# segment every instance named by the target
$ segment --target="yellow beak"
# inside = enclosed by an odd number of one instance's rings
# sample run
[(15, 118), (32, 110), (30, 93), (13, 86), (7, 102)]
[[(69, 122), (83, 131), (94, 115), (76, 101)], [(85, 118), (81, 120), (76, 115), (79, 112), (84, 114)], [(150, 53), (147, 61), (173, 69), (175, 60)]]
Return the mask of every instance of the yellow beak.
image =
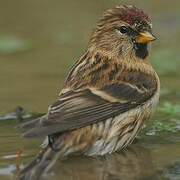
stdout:
[(139, 33), (139, 34), (136, 39), (137, 44), (138, 43), (142, 43), (143, 44), (148, 43), (152, 41), (156, 40), (156, 37), (152, 34), (148, 32), (143, 32)]

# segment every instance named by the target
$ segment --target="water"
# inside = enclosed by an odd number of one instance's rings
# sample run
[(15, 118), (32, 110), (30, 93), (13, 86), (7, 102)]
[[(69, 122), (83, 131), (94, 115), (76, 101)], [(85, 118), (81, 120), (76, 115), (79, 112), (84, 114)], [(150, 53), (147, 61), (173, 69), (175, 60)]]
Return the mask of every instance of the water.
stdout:
[[(1, 1), (0, 12), (0, 80), (1, 85), (0, 92), (0, 113), (6, 115), (6, 121), (0, 121), (0, 179), (5, 180), (12, 179), (17, 168), (22, 167), (32, 159), (38, 151), (41, 140), (27, 140), (20, 137), (20, 132), (13, 128), (18, 122), (7, 117), (12, 117), (17, 113), (9, 114), (19, 105), (27, 110), (37, 113), (43, 113), (47, 111), (47, 106), (54, 101), (62, 86), (63, 80), (69, 67), (84, 51), (87, 45), (88, 40), (92, 30), (104, 10), (117, 4), (130, 2), (146, 10), (153, 17), (154, 33), (159, 38), (153, 45), (151, 60), (160, 75), (162, 92), (160, 107), (151, 122), (147, 126), (135, 143), (125, 151), (99, 158), (73, 157), (67, 159), (62, 162), (58, 162), (52, 173), (47, 176), (55, 180), (61, 179), (74, 180), (152, 180), (164, 180), (168, 179), (172, 180), (176, 180), (180, 179), (180, 108), (180, 79), (179, 81), (180, 55), (179, 50), (180, 42), (180, 3), (178, 0), (158, 2), (154, 0), (150, 1), (137, 0), (135, 1), (123, 1), (113, 0), (109, 1), (81, 0), (77, 2), (73, 1), (58, 0), (48, 1), (49, 0), (29, 1), (19, 0), (13, 1), (8, 0)], [(22, 159), (17, 162), (16, 156), (17, 150), (22, 150)], [(25, 118), (31, 118), (32, 113), (27, 113)], [(171, 104), (168, 107), (167, 102)]]

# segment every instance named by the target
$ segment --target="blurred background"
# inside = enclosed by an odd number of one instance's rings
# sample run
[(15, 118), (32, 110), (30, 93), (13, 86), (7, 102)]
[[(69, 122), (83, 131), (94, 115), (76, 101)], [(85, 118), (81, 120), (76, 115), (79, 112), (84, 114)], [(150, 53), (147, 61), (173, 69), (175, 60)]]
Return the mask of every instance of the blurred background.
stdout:
[[(123, 158), (123, 155), (110, 157), (110, 160), (102, 160), (94, 161), (87, 166), (88, 159), (81, 160), (83, 167), (74, 171), (81, 172), (82, 168), (85, 174), (75, 175), (73, 171), (67, 172), (69, 165), (73, 169), (76, 165), (77, 158), (67, 162), (67, 168), (58, 176), (68, 180), (73, 179), (81, 180), (87, 177), (100, 180), (126, 177), (127, 180), (131, 179), (144, 180), (149, 178), (158, 179), (169, 179), (176, 180), (180, 179), (180, 71), (180, 0), (165, 0), (161, 1), (153, 0), (149, 1), (139, 0), (80, 0), (76, 1), (64, 0), (15, 0), (17, 1), (8, 0), (4, 1), (0, 0), (0, 108), (0, 144), (4, 144), (0, 148), (0, 179), (9, 179), (12, 175), (17, 165), (13, 157), (18, 149), (23, 149), (25, 154), (22, 164), (29, 162), (38, 150), (39, 141), (27, 141), (19, 137), (19, 132), (13, 128), (17, 122), (16, 118), (19, 111), (23, 114), (23, 118), (30, 118), (39, 113), (45, 113), (48, 107), (56, 98), (63, 84), (64, 78), (72, 63), (80, 57), (85, 50), (92, 31), (104, 10), (120, 4), (131, 4), (141, 8), (152, 17), (154, 33), (159, 40), (153, 42), (151, 56), (151, 60), (161, 79), (161, 98), (160, 105), (153, 120), (143, 132), (138, 143), (141, 147), (136, 148), (132, 151), (137, 153), (126, 153), (128, 158)], [(147, 161), (147, 156), (152, 156), (149, 161), (150, 171), (144, 173), (143, 162)], [(113, 164), (111, 168), (98, 169), (99, 164), (97, 162)], [(130, 177), (128, 173), (133, 165), (138, 168), (138, 173)], [(123, 173), (119, 172), (120, 166), (123, 161), (126, 168), (123, 169)], [(139, 162), (138, 156), (145, 161)], [(94, 171), (94, 176), (89, 175)], [(88, 171), (93, 167), (92, 172)], [(123, 174), (126, 173), (127, 177)]]

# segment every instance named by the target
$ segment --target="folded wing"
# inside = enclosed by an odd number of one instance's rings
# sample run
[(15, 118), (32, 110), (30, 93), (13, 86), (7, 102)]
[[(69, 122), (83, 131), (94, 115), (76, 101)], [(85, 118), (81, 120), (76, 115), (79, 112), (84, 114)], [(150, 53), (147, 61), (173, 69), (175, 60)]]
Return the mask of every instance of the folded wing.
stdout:
[(49, 111), (47, 118), (43, 118), (38, 121), (33, 128), (28, 131), (25, 135), (26, 137), (43, 136), (67, 131), (83, 127), (95, 123), (106, 120), (114, 116), (118, 115), (138, 106), (141, 105), (149, 99), (154, 93), (149, 91), (150, 92), (143, 91), (134, 86), (127, 83), (122, 83), (117, 85), (113, 84), (105, 87), (101, 89), (88, 88), (81, 91), (70, 91), (62, 94), (56, 102), (50, 106)]
[(112, 64), (110, 59), (103, 57), (98, 54), (92, 57), (85, 54), (71, 69), (69, 74), (66, 80), (64, 88), (61, 94), (55, 103), (50, 106), (48, 114), (34, 121), (26, 123), (22, 127), (29, 129), (23, 136), (30, 137), (44, 136), (57, 133), (61, 133), (79, 128), (90, 125), (97, 122), (104, 121), (111, 117), (121, 114), (143, 104), (153, 96), (157, 88), (157, 83), (154, 75), (147, 74), (140, 71), (139, 70), (127, 69), (120, 64), (116, 63)]

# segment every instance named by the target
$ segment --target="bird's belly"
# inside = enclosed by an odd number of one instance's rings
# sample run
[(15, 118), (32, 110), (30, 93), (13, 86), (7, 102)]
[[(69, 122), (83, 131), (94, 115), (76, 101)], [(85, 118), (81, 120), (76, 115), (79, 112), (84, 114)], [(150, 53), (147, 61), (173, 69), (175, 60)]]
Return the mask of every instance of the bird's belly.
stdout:
[(132, 143), (132, 142), (138, 133), (142, 128), (145, 120), (149, 119), (156, 106), (158, 102), (159, 96), (159, 94), (158, 94), (154, 96), (148, 101), (145, 104), (138, 107), (122, 114), (113, 118), (108, 119), (104, 122), (102, 122), (92, 125), (96, 127), (92, 127), (97, 131), (99, 136), (85, 153), (85, 154), (90, 156), (97, 155), (102, 155), (116, 151), (123, 148)]
[(145, 103), (137, 107), (119, 115), (115, 117), (110, 118), (104, 121), (97, 123), (75, 130), (64, 135), (64, 139), (62, 142), (62, 137), (60, 137), (61, 144), (59, 144), (61, 151), (61, 153), (65, 156), (76, 153), (84, 154), (88, 156), (105, 155), (103, 154), (111, 153), (123, 148), (132, 143), (132, 142), (140, 130), (141, 130), (145, 120), (149, 119), (157, 104), (159, 99), (159, 92), (157, 92), (152, 98)]

